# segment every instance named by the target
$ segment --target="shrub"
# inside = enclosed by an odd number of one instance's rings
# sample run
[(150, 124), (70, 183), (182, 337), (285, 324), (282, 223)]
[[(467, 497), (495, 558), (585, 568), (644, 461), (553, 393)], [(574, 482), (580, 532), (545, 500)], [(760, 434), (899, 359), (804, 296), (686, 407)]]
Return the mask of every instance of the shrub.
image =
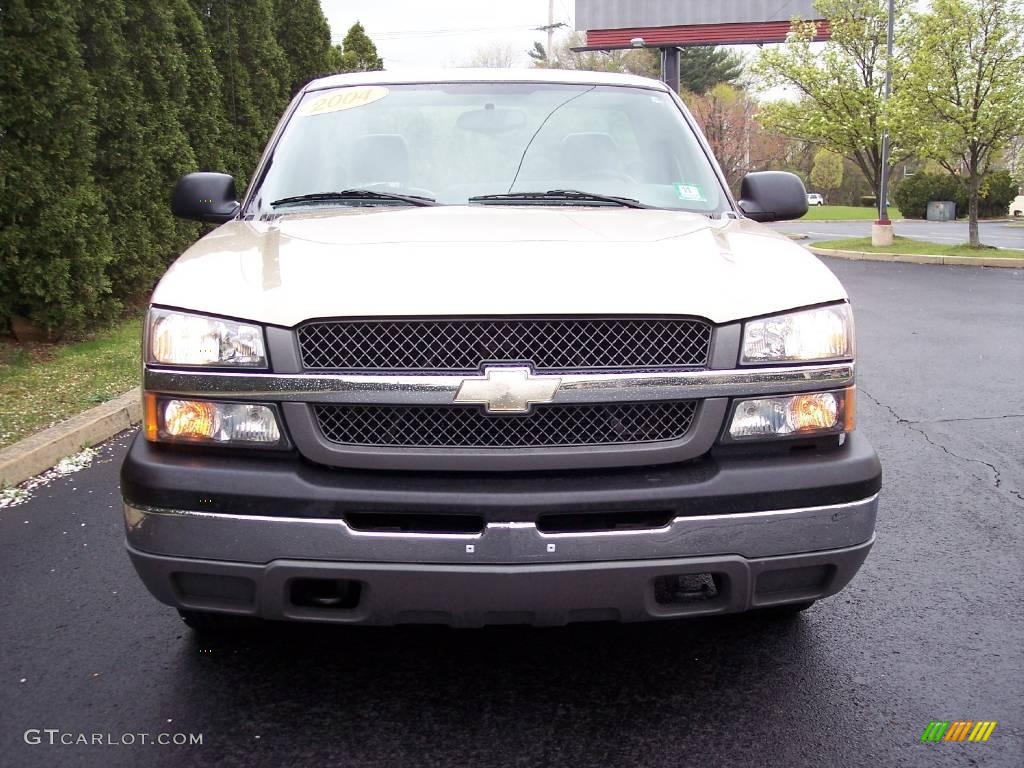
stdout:
[[(926, 219), (928, 201), (952, 201), (956, 203), (956, 214), (959, 219), (968, 215), (968, 201), (964, 179), (948, 174), (919, 173), (903, 180), (894, 191), (893, 200), (905, 218)], [(997, 171), (988, 174), (983, 178), (979, 198), (979, 217), (998, 217), (1006, 215), (1009, 205), (1017, 194), (1017, 187), (1009, 171)]]
[(956, 203), (956, 213), (958, 217), (966, 215), (967, 209), (966, 193), (959, 179), (948, 174), (919, 173), (902, 180), (894, 190), (892, 200), (905, 218), (918, 219), (926, 218), (928, 201), (952, 201)]
[(982, 184), (981, 193), (979, 197), (979, 217), (1003, 217), (1007, 215), (1010, 204), (1018, 193), (1018, 187), (1009, 171), (1002, 170), (987, 174)]

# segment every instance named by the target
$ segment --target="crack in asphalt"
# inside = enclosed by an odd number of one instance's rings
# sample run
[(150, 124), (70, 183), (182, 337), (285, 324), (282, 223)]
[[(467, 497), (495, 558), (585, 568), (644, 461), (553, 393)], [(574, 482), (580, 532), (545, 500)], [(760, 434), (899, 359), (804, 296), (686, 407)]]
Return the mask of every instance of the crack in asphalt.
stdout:
[(958, 421), (968, 421), (992, 419), (1000, 419), (1020, 417), (1020, 413), (994, 417), (965, 418), (934, 420), (911, 421), (902, 417), (890, 406), (882, 402), (865, 390), (862, 386), (858, 386), (857, 390), (878, 406), (888, 411), (893, 417), (898, 425), (902, 425), (923, 436), (926, 442), (940, 449), (948, 455), (966, 462), (980, 464), (988, 468), (993, 474), (994, 486), (997, 490), (1002, 490), (1021, 501), (1024, 501), (1024, 493), (1016, 489), (1002, 487), (1001, 472), (995, 465), (982, 459), (964, 456), (953, 451), (941, 443), (932, 439), (924, 429), (918, 427), (919, 424), (939, 423)]
[[(1024, 414), (1006, 414), (1006, 415), (983, 417), (969, 417), (938, 419), (916, 420), (900, 420), (904, 423), (909, 424), (931, 424), (970, 421), (976, 421), (997, 420), (1011, 418), (1024, 418)], [(878, 401), (868, 395), (872, 400)]]

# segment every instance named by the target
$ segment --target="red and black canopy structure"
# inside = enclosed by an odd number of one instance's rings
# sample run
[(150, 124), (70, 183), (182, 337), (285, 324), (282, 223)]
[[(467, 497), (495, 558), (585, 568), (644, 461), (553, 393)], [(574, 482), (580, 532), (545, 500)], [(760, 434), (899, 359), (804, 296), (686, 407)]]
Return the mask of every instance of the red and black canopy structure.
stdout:
[(689, 46), (724, 45), (746, 45), (785, 42), (793, 18), (816, 21), (816, 40), (829, 40), (831, 27), (814, 8), (814, 0), (575, 0), (576, 29), (586, 32), (586, 45), (576, 50), (608, 50), (643, 47), (654, 47), (662, 50), (663, 79), (677, 91), (679, 86), (679, 48)]

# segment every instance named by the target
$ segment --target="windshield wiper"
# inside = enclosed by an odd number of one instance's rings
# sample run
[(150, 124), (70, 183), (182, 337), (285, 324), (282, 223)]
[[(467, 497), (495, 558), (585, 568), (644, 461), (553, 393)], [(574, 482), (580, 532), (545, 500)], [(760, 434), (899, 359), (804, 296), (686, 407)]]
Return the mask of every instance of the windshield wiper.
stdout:
[(577, 203), (591, 202), (598, 203), (608, 203), (633, 208), (652, 208), (632, 198), (593, 193), (571, 189), (555, 189), (546, 191), (522, 192), (485, 195), (470, 197), (467, 202), (495, 203), (536, 200), (537, 201), (559, 201)]
[(432, 206), (437, 204), (433, 198), (415, 195), (409, 195), (366, 189), (349, 189), (338, 192), (322, 192), (286, 197), (270, 202), (271, 207), (283, 205), (300, 205), (306, 203), (312, 203), (353, 200), (372, 201), (397, 201), (416, 206)]

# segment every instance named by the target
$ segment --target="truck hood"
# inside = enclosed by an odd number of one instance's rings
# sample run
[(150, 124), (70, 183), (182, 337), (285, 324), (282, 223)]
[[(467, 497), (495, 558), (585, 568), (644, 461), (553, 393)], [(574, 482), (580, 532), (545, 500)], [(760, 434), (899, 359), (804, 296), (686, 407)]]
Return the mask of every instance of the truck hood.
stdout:
[(232, 221), (216, 229), (187, 250), (160, 281), (152, 300), (158, 304), (288, 327), (320, 317), (538, 315), (693, 315), (721, 323), (844, 298), (847, 294), (832, 273), (805, 249), (765, 227), (747, 220), (713, 220), (696, 214), (650, 209), (557, 207), (438, 206), (418, 208), (352, 208), (288, 215), (272, 221)]

